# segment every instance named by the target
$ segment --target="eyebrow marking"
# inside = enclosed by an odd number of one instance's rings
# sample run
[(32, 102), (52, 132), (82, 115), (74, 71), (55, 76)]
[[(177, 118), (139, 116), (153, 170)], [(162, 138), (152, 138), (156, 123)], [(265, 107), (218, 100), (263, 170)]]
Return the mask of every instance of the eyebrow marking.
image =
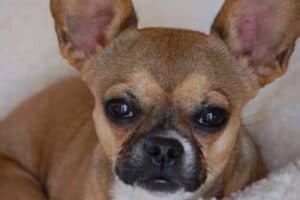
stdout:
[(221, 88), (217, 87), (218, 88), (212, 88), (212, 90), (217, 92), (221, 94), (225, 97), (227, 98), (225, 99), (230, 99), (229, 96), (229, 95), (226, 91)]
[(125, 92), (126, 94), (129, 98), (134, 100), (138, 100), (136, 96), (131, 90), (132, 89), (129, 89)]

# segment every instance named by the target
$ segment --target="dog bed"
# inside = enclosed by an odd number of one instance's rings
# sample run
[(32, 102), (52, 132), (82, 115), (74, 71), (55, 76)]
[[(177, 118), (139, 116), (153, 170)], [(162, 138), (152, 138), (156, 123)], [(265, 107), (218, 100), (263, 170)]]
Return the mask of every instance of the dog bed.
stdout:
[(300, 198), (300, 158), (296, 161), (292, 162), (287, 166), (279, 170), (272, 171), (269, 176), (264, 179), (257, 182), (247, 187), (244, 191), (240, 191), (236, 193), (232, 194), (233, 195), (225, 200), (299, 200)]

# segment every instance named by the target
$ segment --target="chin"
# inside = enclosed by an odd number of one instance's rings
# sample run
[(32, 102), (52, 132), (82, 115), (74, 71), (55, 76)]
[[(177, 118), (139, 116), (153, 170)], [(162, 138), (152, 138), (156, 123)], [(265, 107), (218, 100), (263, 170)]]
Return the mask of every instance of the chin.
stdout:
[[(183, 188), (179, 188), (179, 187), (175, 189), (173, 188), (168, 188), (173, 186), (166, 186), (169, 185), (162, 180), (161, 180), (157, 182), (157, 186), (155, 183), (151, 183), (146, 186), (136, 184), (134, 185), (129, 185), (120, 180), (116, 175), (113, 185), (111, 193), (112, 200), (195, 200), (197, 195), (195, 194), (198, 192), (186, 192)], [(159, 188), (162, 184), (163, 186)]]

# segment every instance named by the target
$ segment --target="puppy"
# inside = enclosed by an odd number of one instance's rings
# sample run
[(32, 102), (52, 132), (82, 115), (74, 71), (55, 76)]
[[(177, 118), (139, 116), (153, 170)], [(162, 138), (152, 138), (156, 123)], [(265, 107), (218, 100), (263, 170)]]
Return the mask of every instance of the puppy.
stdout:
[(240, 118), (241, 111), (246, 103), (253, 98), (262, 87), (274, 80), (285, 72), (296, 40), (300, 33), (300, 0), (227, 0), (216, 18), (209, 35), (193, 31), (159, 28), (137, 29), (137, 20), (132, 3), (128, 0), (51, 0), (51, 8), (62, 55), (81, 73), (82, 81), (76, 78), (63, 81), (42, 92), (24, 103), (0, 123), (0, 199), (38, 200), (42, 199), (59, 200), (189, 200), (212, 197), (223, 197), (264, 176), (266, 172), (258, 151), (254, 144), (243, 128)]

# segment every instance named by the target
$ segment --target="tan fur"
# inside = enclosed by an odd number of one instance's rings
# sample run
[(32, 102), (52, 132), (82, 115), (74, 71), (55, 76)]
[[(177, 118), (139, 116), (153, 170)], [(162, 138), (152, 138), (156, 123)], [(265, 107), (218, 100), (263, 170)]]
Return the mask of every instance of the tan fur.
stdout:
[[(196, 193), (197, 197), (225, 196), (264, 176), (266, 172), (258, 150), (240, 123), (240, 114), (243, 107), (257, 92), (260, 86), (274, 79), (273, 71), (270, 75), (257, 73), (261, 69), (250, 70), (247, 59), (236, 56), (234, 52), (235, 45), (241, 41), (234, 41), (231, 24), (239, 15), (230, 16), (233, 9), (243, 9), (244, 0), (227, 0), (222, 10), (215, 21), (211, 35), (186, 30), (155, 28), (135, 30), (136, 20), (131, 1), (111, 0), (88, 0), (84, 6), (82, 0), (52, 0), (51, 5), (62, 54), (81, 72), (84, 82), (76, 78), (65, 80), (36, 95), (21, 105), (0, 123), (0, 196), (4, 199), (13, 199), (35, 200), (39, 199), (66, 200), (70, 199), (107, 200), (119, 195), (110, 193), (115, 184), (114, 164), (117, 158), (123, 156), (123, 151), (131, 145), (138, 138), (149, 132), (167, 114), (171, 116), (171, 120), (186, 138), (194, 138), (201, 151), (208, 174), (206, 181)], [(194, 127), (190, 119), (191, 115), (201, 103), (208, 103), (229, 110), (230, 118), (226, 127), (211, 135), (205, 134)], [(142, 111), (141, 117), (129, 126), (121, 127), (109, 121), (104, 112), (103, 106), (106, 100), (113, 98), (131, 98), (131, 94), (138, 100)], [(287, 21), (293, 16), (299, 15), (299, 2), (295, 0), (288, 0), (284, 12), (289, 11), (288, 17), (279, 22), (280, 30), (286, 33), (287, 37), (284, 45), (291, 44), (287, 47), (292, 49), (296, 38), (300, 33), (296, 28), (292, 30)], [(84, 32), (92, 38), (80, 38), (86, 35), (75, 29), (86, 25), (84, 21), (91, 18), (103, 24), (99, 27), (88, 27), (91, 32)], [(293, 26), (299, 27), (299, 16), (293, 22)], [(72, 22), (71, 26), (66, 19), (71, 16)], [(287, 62), (283, 62), (281, 67), (286, 67)], [(87, 21), (90, 26), (96, 25)]]

